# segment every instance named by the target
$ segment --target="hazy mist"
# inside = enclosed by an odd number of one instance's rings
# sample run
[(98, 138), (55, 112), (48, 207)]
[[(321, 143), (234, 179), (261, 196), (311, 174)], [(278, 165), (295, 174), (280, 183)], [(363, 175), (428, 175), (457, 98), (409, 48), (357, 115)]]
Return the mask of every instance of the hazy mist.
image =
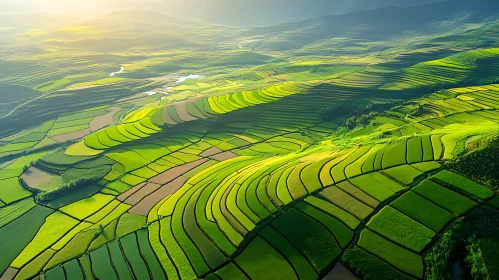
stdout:
[(94, 15), (123, 10), (151, 10), (178, 17), (188, 17), (207, 21), (223, 23), (242, 23), (246, 22), (254, 24), (289, 20), (314, 17), (325, 15), (336, 14), (376, 8), (389, 5), (406, 6), (436, 2), (440, 0), (421, 0), (417, 1), (401, 0), (285, 0), (255, 0), (251, 1), (241, 0), (185, 0), (181, 1), (173, 0), (88, 0), (84, 1), (76, 0), (46, 0), (42, 1), (26, 0), (0, 0), (0, 10), (4, 13), (45, 13)]

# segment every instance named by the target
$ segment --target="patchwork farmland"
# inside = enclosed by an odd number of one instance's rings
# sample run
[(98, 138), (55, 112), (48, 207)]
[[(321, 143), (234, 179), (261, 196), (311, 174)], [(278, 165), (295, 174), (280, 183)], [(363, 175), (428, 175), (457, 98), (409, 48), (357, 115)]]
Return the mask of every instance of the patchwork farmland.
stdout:
[[(207, 28), (196, 26), (178, 27), (188, 35), (199, 34), (197, 41), (158, 49), (138, 43), (121, 50), (112, 50), (112, 42), (95, 49), (86, 49), (96, 34), (108, 34), (93, 25), (66, 29), (49, 35), (41, 42), (47, 52), (0, 60), (0, 92), (19, 93), (18, 98), (6, 99), (0, 111), (0, 279), (360, 279), (456, 279), (452, 267), (464, 270), (471, 279), (497, 279), (497, 258), (499, 219), (498, 177), (495, 171), (499, 126), (499, 51), (493, 38), (481, 45), (473, 39), (496, 30), (488, 23), (477, 30), (459, 31), (460, 45), (449, 44), (449, 33), (433, 34), (402, 43), (394, 39), (361, 43), (342, 53), (333, 42), (315, 41), (304, 47), (276, 52), (261, 35), (246, 35), (255, 46), (231, 48), (232, 38), (251, 31), (241, 28), (214, 25)], [(366, 47), (391, 45), (387, 50), (365, 52)], [(130, 32), (152, 32), (118, 29), (118, 35), (127, 37)]]

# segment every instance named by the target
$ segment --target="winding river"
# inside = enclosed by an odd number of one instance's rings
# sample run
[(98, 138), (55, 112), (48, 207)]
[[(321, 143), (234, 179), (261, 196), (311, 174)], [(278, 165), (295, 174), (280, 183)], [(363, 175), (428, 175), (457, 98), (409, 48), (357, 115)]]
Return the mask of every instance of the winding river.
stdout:
[(198, 79), (203, 78), (205, 77), (201, 75), (197, 75), (191, 74), (192, 75), (184, 76), (180, 77), (176, 82), (177, 83), (181, 83), (187, 80), (192, 79)]
[[(178, 84), (185, 82), (187, 80), (194, 79), (198, 79), (206, 77), (202, 75), (198, 75), (192, 74), (191, 75), (183, 76), (179, 77), (176, 82)], [(164, 93), (162, 94), (166, 96), (166, 95), (170, 94), (167, 92), (174, 89), (174, 87), (168, 86), (162, 91), (151, 91), (145, 92), (145, 94), (152, 95), (154, 95), (158, 93)], [(122, 71), (114, 73), (112, 74), (115, 74), (123, 72), (124, 68), (125, 67), (122, 67)], [(164, 97), (163, 95), (162, 100)]]
[(112, 77), (118, 74), (120, 74), (124, 72), (125, 68), (126, 67), (122, 66), (121, 67), (120, 71), (116, 72), (114, 72), (110, 73), (110, 75), (108, 76)]

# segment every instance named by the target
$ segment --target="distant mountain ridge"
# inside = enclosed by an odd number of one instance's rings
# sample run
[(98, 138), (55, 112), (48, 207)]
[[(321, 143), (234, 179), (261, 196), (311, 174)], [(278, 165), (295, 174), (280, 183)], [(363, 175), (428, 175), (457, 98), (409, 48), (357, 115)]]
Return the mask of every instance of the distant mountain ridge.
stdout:
[(250, 36), (268, 36), (257, 45), (255, 49), (263, 49), (272, 50), (273, 47), (268, 48), (266, 42), (271, 41), (273, 46), (276, 41), (286, 42), (290, 48), (299, 48), (312, 42), (325, 39), (336, 38), (346, 38), (362, 40), (381, 40), (393, 37), (411, 34), (415, 36), (419, 34), (427, 34), (451, 30), (465, 24), (482, 22), (489, 19), (498, 19), (499, 11), (499, 1), (492, 3), (488, 0), (451, 0), (447, 1), (414, 7), (395, 7), (391, 6), (367, 11), (362, 11), (348, 14), (324, 16), (307, 20), (276, 25), (268, 27), (253, 28), (245, 35)]
[(350, 7), (346, 9), (343, 13), (344, 14), (362, 11), (367, 11), (390, 6), (397, 7), (412, 7), (442, 2), (446, 0), (354, 0), (350, 2)]
[(141, 10), (146, 11), (153, 11), (177, 17), (184, 17), (214, 23), (233, 25), (262, 26), (282, 22), (313, 18), (334, 14), (341, 14), (358, 11), (374, 9), (386, 6), (414, 6), (436, 2), (444, 0), (322, 0), (254, 0), (250, 1), (244, 0), (162, 0), (158, 1), (150, 0), (87, 0), (80, 2), (73, 0), (50, 0), (46, 5), (34, 4), (29, 0), (8, 0), (0, 2), (0, 13), (63, 13), (67, 14), (80, 13), (86, 13), (93, 5), (100, 8), (91, 15), (109, 13), (115, 11)]
[[(406, 7), (445, 1), (446, 0), (334, 0), (256, 0), (248, 1), (226, 0), (212, 0), (208, 1), (190, 0), (184, 0), (182, 6), (178, 11), (180, 16), (192, 17), (209, 22), (226, 24), (259, 25), (265, 25), (278, 22), (283, 22), (301, 19), (314, 18), (327, 15), (334, 15), (374, 9), (387, 6)], [(169, 13), (168, 9), (165, 10), (161, 9), (162, 12)], [(167, 3), (163, 6), (167, 7)]]

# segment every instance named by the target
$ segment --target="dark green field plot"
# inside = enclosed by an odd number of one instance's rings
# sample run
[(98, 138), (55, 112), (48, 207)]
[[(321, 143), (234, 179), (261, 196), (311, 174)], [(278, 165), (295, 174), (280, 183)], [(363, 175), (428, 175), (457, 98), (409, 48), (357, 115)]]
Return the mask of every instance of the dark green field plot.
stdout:
[(479, 204), (470, 199), (453, 191), (446, 188), (430, 180), (425, 180), (412, 189), (413, 191), (429, 200), (453, 213), (456, 216), (460, 216), (464, 214)]
[(479, 246), (481, 251), (484, 264), (487, 271), (491, 279), (498, 279), (499, 275), (499, 268), (497, 265), (499, 261), (499, 257), (497, 253), (499, 250), (499, 238), (484, 238), (479, 240)]
[(118, 279), (117, 275), (112, 265), (107, 246), (103, 246), (90, 253), (90, 257), (92, 268), (93, 273), (97, 279)]
[(336, 258), (340, 255), (341, 251), (340, 247), (335, 239), (334, 235), (330, 233), (326, 227), (309, 217), (299, 211), (294, 209), (290, 209), (271, 224), (276, 229), (290, 241), (313, 265), (318, 271), (322, 271), (324, 269)]
[(488, 199), (494, 195), (493, 191), (467, 178), (460, 175), (447, 170), (443, 170), (432, 177), (437, 180), (453, 187), (459, 190), (472, 195), (481, 199)]
[(279, 251), (283, 255), (288, 259), (296, 271), (300, 279), (315, 279), (319, 276), (309, 261), (280, 233), (271, 227), (266, 227), (259, 233), (265, 240)]
[(435, 234), (435, 233), (426, 227), (390, 206), (386, 206), (367, 223), (368, 228), (397, 243), (417, 252), (421, 252), (431, 241)]
[(392, 206), (410, 217), (426, 226), (435, 232), (440, 232), (455, 216), (432, 202), (413, 192), (409, 191), (390, 204)]
[(362, 276), (366, 279), (370, 279), (374, 280), (378, 279), (395, 280), (410, 280), (414, 278), (412, 278), (397, 269), (393, 266), (378, 257), (367, 252), (363, 249), (356, 246), (345, 251), (342, 257), (342, 261), (352, 268), (357, 274)]
[(141, 254), (145, 260), (147, 264), (153, 279), (164, 279), (166, 276), (164, 271), (155, 254), (152, 249), (151, 245), (149, 241), (147, 229), (142, 229), (136, 232), (140, 249)]
[(292, 267), (283, 256), (260, 237), (256, 237), (240, 255), (235, 259), (235, 263), (248, 275), (252, 278), (265, 279), (271, 280), (280, 278), (285, 279), (298, 279)]
[(137, 241), (137, 237), (135, 233), (132, 233), (120, 239), (121, 246), (128, 262), (129, 263), (136, 278), (141, 279), (151, 279), (149, 273), (148, 268), (139, 250)]
[(406, 273), (418, 278), (422, 278), (424, 269), (422, 257), (389, 241), (378, 235), (366, 229), (367, 230), (362, 231), (358, 244), (359, 246), (389, 263)]
[(489, 201), (488, 202), (489, 205), (497, 209), (499, 209), (499, 196), (496, 196), (496, 197), (492, 199)]
[(133, 278), (131, 274), (130, 270), (122, 253), (118, 240), (114, 240), (107, 244), (107, 245), (109, 249), (110, 255), (113, 265), (116, 269), (118, 276), (119, 279), (131, 280)]
[(225, 266), (221, 268), (216, 272), (216, 276), (213, 276), (212, 278), (208, 278), (213, 274), (209, 275), (208, 275), (206, 279), (219, 279), (219, 278), (223, 280), (240, 279), (242, 280), (249, 279), (239, 268), (240, 267), (236, 266), (233, 262), (229, 263)]
[(51, 280), (65, 280), (66, 278), (64, 269), (60, 266), (58, 266), (46, 272), (45, 277), (46, 275), (46, 279)]
[(84, 274), (80, 267), (79, 261), (75, 259), (63, 265), (63, 266), (67, 276), (67, 279), (82, 280), (84, 280)]
[(0, 272), (3, 273), (11, 263), (23, 250), (33, 238), (47, 218), (54, 210), (40, 206), (36, 206), (19, 218), (0, 228), (0, 247), (0, 251), (3, 252), (0, 256)]
[(353, 238), (353, 232), (344, 224), (335, 218), (306, 203), (301, 202), (295, 205), (295, 207), (310, 217), (314, 219), (320, 223), (328, 228), (328, 229), (336, 238), (341, 247), (343, 248), (347, 247)]

